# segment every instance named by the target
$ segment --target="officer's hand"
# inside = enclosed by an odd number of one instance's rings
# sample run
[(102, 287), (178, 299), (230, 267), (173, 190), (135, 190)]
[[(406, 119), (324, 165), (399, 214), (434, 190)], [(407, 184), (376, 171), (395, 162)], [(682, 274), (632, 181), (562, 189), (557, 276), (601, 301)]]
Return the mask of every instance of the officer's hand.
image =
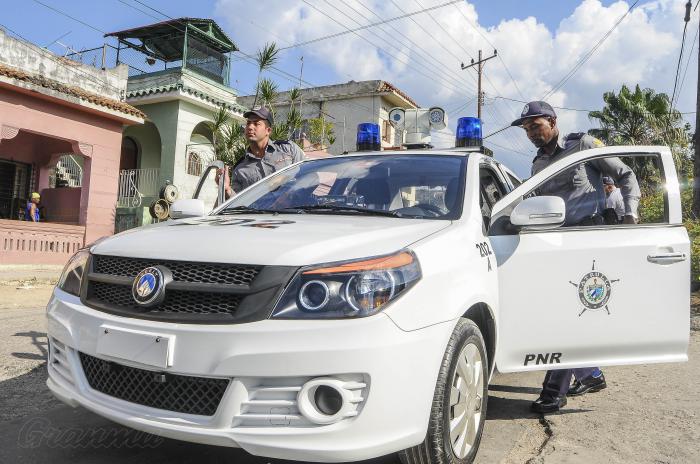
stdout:
[(638, 223), (638, 219), (631, 215), (625, 215), (623, 219), (623, 224), (636, 224)]

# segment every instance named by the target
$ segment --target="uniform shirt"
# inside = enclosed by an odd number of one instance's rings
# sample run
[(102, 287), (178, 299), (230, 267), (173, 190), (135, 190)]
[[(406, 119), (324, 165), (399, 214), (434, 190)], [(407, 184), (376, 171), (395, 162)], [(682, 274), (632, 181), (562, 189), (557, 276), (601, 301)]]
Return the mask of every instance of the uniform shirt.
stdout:
[(263, 158), (259, 158), (252, 153), (249, 146), (243, 159), (236, 164), (232, 174), (232, 188), (235, 193), (239, 193), (244, 189), (258, 181), (296, 162), (304, 159), (304, 153), (294, 142), (278, 140), (280, 141), (270, 141), (267, 146)]
[(606, 208), (614, 209), (617, 216), (618, 220), (622, 220), (625, 214), (625, 208), (623, 198), (621, 192), (619, 188), (615, 188), (606, 198)]
[[(603, 187), (602, 176), (609, 176), (620, 186), (624, 200), (624, 214), (636, 217), (641, 194), (635, 174), (630, 168), (616, 157), (610, 157), (602, 159), (593, 160), (577, 165), (546, 181), (538, 190), (538, 195), (547, 195), (558, 196), (564, 200), (566, 207), (565, 225), (572, 226), (596, 214), (601, 216), (606, 206), (606, 197)], [(555, 151), (550, 155), (543, 154), (543, 149), (539, 149), (532, 166), (532, 175), (536, 174), (552, 163), (579, 151), (603, 146), (602, 142), (591, 136), (581, 133), (567, 135), (563, 140), (559, 140)]]

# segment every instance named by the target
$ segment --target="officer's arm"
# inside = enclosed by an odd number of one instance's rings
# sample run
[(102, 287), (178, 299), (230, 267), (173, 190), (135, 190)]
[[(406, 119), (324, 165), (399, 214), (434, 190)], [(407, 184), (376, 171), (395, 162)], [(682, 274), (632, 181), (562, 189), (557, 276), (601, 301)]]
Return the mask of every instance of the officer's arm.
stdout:
[(243, 188), (241, 176), (237, 169), (233, 169), (232, 176), (231, 187), (225, 191), (226, 200), (230, 198), (237, 193), (244, 189)]
[(293, 162), (296, 162), (301, 161), (305, 159), (305, 154), (301, 148), (295, 143), (290, 141), (290, 144), (292, 148), (293, 160)]

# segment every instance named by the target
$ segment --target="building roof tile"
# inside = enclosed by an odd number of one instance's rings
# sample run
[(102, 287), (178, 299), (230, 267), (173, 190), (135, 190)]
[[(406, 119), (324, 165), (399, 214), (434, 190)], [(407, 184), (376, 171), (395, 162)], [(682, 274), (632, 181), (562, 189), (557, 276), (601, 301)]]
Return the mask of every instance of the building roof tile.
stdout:
[(17, 68), (0, 64), (0, 75), (26, 82), (39, 86), (57, 91), (86, 101), (104, 107), (123, 113), (140, 118), (146, 118), (145, 113), (131, 105), (111, 98), (104, 97), (77, 87), (64, 84), (52, 79), (49, 79), (43, 76), (28, 73)]

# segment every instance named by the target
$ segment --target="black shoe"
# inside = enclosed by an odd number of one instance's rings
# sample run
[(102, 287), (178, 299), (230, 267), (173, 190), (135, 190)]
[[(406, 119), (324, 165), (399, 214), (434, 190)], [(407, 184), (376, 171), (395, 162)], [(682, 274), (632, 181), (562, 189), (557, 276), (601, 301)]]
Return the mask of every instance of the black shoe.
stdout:
[(541, 397), (539, 398), (531, 404), (531, 411), (538, 413), (547, 413), (556, 412), (567, 404), (566, 396), (548, 397)]
[(589, 393), (597, 392), (607, 387), (604, 375), (602, 374), (598, 377), (589, 376), (579, 381), (577, 380), (574, 384), (567, 392), (567, 396), (579, 396), (591, 392)]

